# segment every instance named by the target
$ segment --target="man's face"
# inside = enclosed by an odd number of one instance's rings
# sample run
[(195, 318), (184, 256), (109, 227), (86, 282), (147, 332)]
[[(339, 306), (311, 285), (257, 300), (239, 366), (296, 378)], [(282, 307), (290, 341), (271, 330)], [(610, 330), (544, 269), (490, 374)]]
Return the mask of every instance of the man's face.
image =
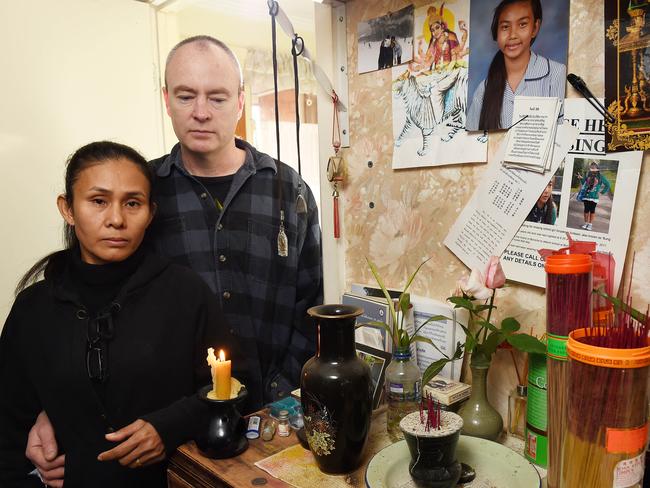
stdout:
[(184, 150), (205, 156), (216, 154), (233, 144), (236, 125), (242, 113), (245, 94), (239, 92), (239, 74), (234, 62), (218, 45), (193, 43), (180, 47), (173, 56), (167, 67), (164, 93), (167, 112), (171, 118), (174, 131)]

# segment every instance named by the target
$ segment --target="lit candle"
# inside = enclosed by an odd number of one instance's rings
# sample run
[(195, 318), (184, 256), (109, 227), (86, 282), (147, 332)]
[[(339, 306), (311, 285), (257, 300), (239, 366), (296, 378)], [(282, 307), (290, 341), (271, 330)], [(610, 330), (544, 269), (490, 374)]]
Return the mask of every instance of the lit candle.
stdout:
[(213, 348), (209, 348), (207, 360), (211, 368), (211, 372), (213, 385), (213, 390), (207, 395), (211, 398), (222, 400), (231, 398), (231, 360), (225, 360), (225, 354), (223, 350), (220, 350), (218, 360), (215, 356)]

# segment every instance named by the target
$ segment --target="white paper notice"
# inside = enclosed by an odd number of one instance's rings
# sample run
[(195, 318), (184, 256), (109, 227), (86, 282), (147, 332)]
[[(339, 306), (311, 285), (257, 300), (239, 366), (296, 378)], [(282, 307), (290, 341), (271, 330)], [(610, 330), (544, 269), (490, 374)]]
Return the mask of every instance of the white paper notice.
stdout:
[(541, 174), (520, 169), (506, 168), (501, 164), (505, 150), (505, 143), (501, 145), (500, 149), (489, 165), (483, 182), (477, 189), (446, 237), (444, 243), (467, 267), (482, 269), (487, 263), (491, 255), (501, 255), (512, 239), (547, 184), (550, 177), (560, 165), (579, 132), (578, 128), (567, 124), (558, 127), (554, 146), (553, 159), (550, 173)]
[[(565, 122), (561, 127), (566, 127), (570, 124), (578, 127), (580, 131), (573, 143), (565, 160), (554, 173), (545, 173), (553, 192), (550, 199), (540, 191), (538, 201), (529, 207), (529, 215), (504, 252), (501, 261), (508, 279), (541, 287), (545, 286), (544, 264), (538, 253), (539, 249), (557, 249), (568, 246), (567, 231), (576, 240), (597, 242), (597, 251), (612, 253), (616, 262), (614, 288), (618, 289), (623, 270), (634, 209), (643, 151), (605, 153), (605, 127), (602, 116), (584, 99), (565, 99)], [(592, 195), (592, 201), (586, 200), (594, 211), (590, 219), (590, 228), (585, 225), (585, 203), (577, 198), (583, 185), (588, 186), (587, 175), (596, 174), (589, 169), (593, 162), (606, 183), (594, 181), (593, 188), (601, 188)], [(556, 218), (546, 218), (544, 214), (550, 215)]]
[(513, 113), (513, 121), (517, 121), (508, 132), (508, 139), (504, 161), (511, 167), (521, 166), (523, 168), (544, 173), (548, 168), (547, 162), (552, 156), (552, 148), (557, 126), (557, 120), (561, 104), (556, 97), (515, 97)]

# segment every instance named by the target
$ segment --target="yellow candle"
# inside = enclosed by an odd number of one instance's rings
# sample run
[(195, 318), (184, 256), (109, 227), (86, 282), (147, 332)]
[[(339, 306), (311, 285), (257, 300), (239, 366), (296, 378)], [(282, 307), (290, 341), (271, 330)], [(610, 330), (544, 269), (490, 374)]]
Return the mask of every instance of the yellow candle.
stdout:
[(221, 400), (231, 398), (231, 360), (225, 360), (225, 354), (223, 350), (219, 350), (219, 359), (215, 357), (213, 348), (209, 348), (207, 360), (210, 365), (213, 384), (213, 389), (209, 397)]

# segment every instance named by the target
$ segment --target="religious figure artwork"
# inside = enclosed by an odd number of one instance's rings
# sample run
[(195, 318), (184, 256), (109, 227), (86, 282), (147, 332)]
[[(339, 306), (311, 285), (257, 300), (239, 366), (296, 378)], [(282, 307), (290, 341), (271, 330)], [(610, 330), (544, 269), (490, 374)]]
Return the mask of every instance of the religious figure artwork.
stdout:
[(437, 2), (415, 10), (415, 40), (416, 52), (407, 67), (393, 68), (393, 133), (394, 137), (393, 168), (418, 167), (470, 162), (485, 162), (487, 155), (487, 138), (484, 132), (470, 133), (465, 132), (467, 100), (469, 43), (469, 0), (458, 0), (454, 2)]
[(646, 14), (650, 8), (650, 0), (606, 0), (605, 5), (605, 89), (606, 107), (614, 117), (614, 123), (607, 123), (606, 143), (607, 151), (645, 150), (650, 149), (650, 88), (647, 83), (650, 78), (650, 26), (646, 22)]

